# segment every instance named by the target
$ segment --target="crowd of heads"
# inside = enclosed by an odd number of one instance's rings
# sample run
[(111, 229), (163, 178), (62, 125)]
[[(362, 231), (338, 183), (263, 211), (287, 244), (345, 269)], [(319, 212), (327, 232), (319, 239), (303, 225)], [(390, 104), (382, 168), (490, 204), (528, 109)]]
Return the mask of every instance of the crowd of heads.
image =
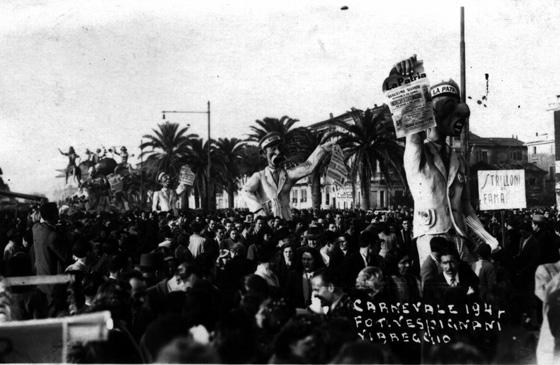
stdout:
[[(56, 205), (49, 203), (24, 213), (0, 215), (0, 242), (3, 248), (2, 269), (3, 277), (73, 273), (74, 281), (46, 288), (29, 286), (8, 288), (3, 303), (4, 319), (19, 320), (66, 316), (109, 310), (115, 325), (107, 341), (75, 344), (70, 352), (68, 361), (76, 362), (297, 363), (367, 363), (420, 362), (420, 353), (402, 351), (398, 347), (361, 341), (353, 319), (352, 298), (363, 296), (373, 301), (416, 302), (423, 299), (423, 286), (417, 254), (412, 235), (412, 210), (406, 208), (378, 213), (359, 211), (293, 211), (293, 220), (288, 222), (276, 217), (255, 216), (244, 210), (225, 210), (210, 214), (191, 212), (178, 214), (138, 211), (123, 213), (92, 213), (75, 209), (60, 213)], [(518, 279), (523, 238), (545, 231), (550, 234), (543, 245), (553, 246), (554, 232), (558, 232), (555, 214), (549, 212), (535, 220), (532, 211), (514, 211), (505, 216), (504, 224), (489, 215), (481, 217), (489, 231), (500, 238), (502, 251), (494, 253), (483, 243), (473, 250), (476, 259), (493, 263), (498, 279), (491, 287), (480, 288), (481, 297), (507, 308), (509, 323), (531, 326), (533, 305), (511, 300), (530, 291)], [(484, 350), (464, 339), (449, 345), (436, 346), (423, 354), (433, 362), (453, 362), (461, 356), (476, 362), (489, 362), (500, 354)], [(444, 273), (454, 276), (464, 263), (442, 238), (431, 242), (432, 253)], [(53, 245), (55, 251), (39, 249), (36, 245)], [(551, 262), (558, 259), (558, 247), (554, 246), (557, 255), (546, 257)], [(531, 265), (545, 261), (544, 255)]]

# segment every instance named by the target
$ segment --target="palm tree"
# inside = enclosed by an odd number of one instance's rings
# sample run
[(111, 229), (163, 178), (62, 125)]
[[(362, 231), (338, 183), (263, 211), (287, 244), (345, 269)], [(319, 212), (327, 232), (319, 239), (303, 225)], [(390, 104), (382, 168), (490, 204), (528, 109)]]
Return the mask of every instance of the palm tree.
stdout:
[(339, 137), (338, 142), (344, 152), (345, 161), (350, 169), (350, 175), (353, 181), (360, 180), (361, 198), (361, 209), (370, 209), (370, 193), (371, 178), (379, 172), (391, 188), (394, 181), (393, 176), (396, 175), (401, 182), (406, 186), (403, 169), (403, 156), (404, 148), (397, 143), (392, 125), (388, 119), (388, 111), (386, 106), (381, 108), (367, 109), (363, 111), (354, 108), (349, 112), (354, 122), (350, 124), (340, 121), (335, 122), (341, 131), (332, 132), (328, 137)]
[[(158, 124), (158, 129), (152, 129), (153, 134), (145, 134), (142, 138), (148, 140), (139, 145), (142, 152), (140, 157), (145, 158), (145, 165), (150, 175), (154, 177), (160, 172), (164, 172), (175, 178), (178, 175), (180, 168), (183, 163), (182, 161), (189, 152), (193, 141), (199, 136), (195, 134), (187, 134), (189, 126), (179, 129), (179, 124), (167, 122), (162, 124)], [(144, 150), (150, 148), (149, 152)]]
[[(199, 138), (192, 141), (189, 153), (182, 159), (182, 163), (190, 166), (195, 175), (195, 179), (193, 184), (194, 190), (195, 200), (200, 198), (201, 202), (201, 206), (203, 210), (214, 209), (214, 207), (211, 200), (211, 206), (208, 206), (208, 193), (212, 196), (216, 193), (216, 187), (224, 187), (226, 184), (224, 165), (220, 155), (217, 151), (214, 140), (207, 141), (203, 143), (203, 139)], [(212, 184), (207, 185), (207, 173), (208, 175), (207, 162), (208, 150), (210, 147), (210, 156), (212, 165), (211, 170), (211, 178)], [(214, 203), (216, 199), (212, 199)]]
[(243, 158), (240, 167), (242, 176), (250, 176), (266, 167), (267, 162), (263, 155), (260, 152), (258, 147), (250, 144), (245, 144), (241, 152)]
[[(299, 133), (294, 139), (294, 146), (292, 157), (292, 162), (297, 163), (301, 163), (305, 161), (317, 147), (326, 141), (326, 134), (322, 131), (318, 132), (304, 127), (304, 133)], [(311, 183), (311, 191), (312, 209), (320, 209), (322, 198), (320, 180), (325, 171), (330, 159), (325, 157), (308, 178)]]
[(222, 169), (222, 173), (226, 187), (228, 198), (228, 205), (229, 209), (234, 209), (234, 194), (238, 187), (239, 180), (242, 175), (241, 163), (245, 157), (243, 153), (246, 142), (236, 138), (219, 138), (216, 144), (217, 153), (219, 157)]
[(273, 118), (264, 118), (261, 120), (256, 120), (255, 122), (258, 126), (249, 126), (252, 132), (248, 137), (248, 141), (257, 142), (257, 143), (267, 134), (271, 132), (277, 132), (280, 134), (282, 143), (286, 157), (286, 162), (289, 163), (296, 152), (297, 147), (296, 137), (305, 133), (305, 127), (293, 127), (299, 120), (288, 117), (289, 116), (284, 116), (279, 119)]

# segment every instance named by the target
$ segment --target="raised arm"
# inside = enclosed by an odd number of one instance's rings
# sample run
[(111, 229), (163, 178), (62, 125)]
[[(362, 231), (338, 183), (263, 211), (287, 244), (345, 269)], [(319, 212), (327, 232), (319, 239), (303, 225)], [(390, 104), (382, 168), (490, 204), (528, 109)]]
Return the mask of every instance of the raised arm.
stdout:
[(181, 195), (187, 188), (187, 185), (182, 183), (180, 183), (176, 189), (175, 191), (177, 195)]
[(291, 169), (287, 170), (288, 177), (293, 180), (298, 180), (302, 178), (311, 174), (321, 161), (329, 153), (334, 142), (328, 142), (317, 147), (311, 154), (306, 161)]
[(421, 159), (426, 132), (420, 132), (414, 134), (408, 135), (406, 138), (405, 149), (403, 158), (403, 162), (405, 171), (418, 171), (421, 167)]

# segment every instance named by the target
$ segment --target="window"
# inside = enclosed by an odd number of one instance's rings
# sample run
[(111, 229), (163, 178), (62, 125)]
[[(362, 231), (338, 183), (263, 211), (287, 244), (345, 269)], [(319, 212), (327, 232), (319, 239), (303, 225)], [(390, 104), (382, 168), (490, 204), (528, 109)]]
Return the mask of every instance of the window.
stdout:
[(385, 205), (385, 193), (384, 191), (380, 191), (379, 194), (380, 198), (379, 201), (379, 205), (380, 207), (384, 207)]
[(328, 189), (324, 189), (326, 190), (326, 194), (325, 203), (327, 205), (329, 204), (330, 198), (329, 189), (327, 188)]
[(486, 162), (484, 163), (488, 163), (488, 152), (486, 151), (481, 151), (481, 161)]
[(536, 154), (537, 152), (537, 147), (535, 146), (533, 146), (533, 154)]
[(296, 189), (295, 188), (292, 192), (292, 203), (297, 203), (298, 197), (298, 190)]
[(536, 178), (529, 178), (529, 185), (531, 186), (535, 186), (536, 184)]
[(511, 154), (511, 158), (512, 160), (521, 161), (522, 159), (522, 152), (520, 151), (513, 151)]
[(300, 202), (307, 202), (307, 189), (302, 189), (301, 192), (301, 197)]

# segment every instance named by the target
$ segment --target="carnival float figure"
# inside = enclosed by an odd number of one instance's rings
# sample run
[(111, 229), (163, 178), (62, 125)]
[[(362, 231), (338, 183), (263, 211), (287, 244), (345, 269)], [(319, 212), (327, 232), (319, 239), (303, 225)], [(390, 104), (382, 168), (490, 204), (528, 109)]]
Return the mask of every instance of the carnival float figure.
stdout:
[[(76, 175), (80, 177), (79, 183), (80, 193), (87, 193), (88, 199), (88, 209), (100, 211), (111, 209), (122, 211), (128, 210), (135, 206), (141, 205), (140, 186), (139, 187), (140, 172), (132, 168), (128, 161), (129, 156), (126, 147), (122, 146), (120, 152), (116, 154), (121, 156), (121, 163), (118, 164), (114, 159), (106, 156), (106, 149), (99, 148), (94, 152), (87, 148), (85, 153), (87, 158), (81, 162), (78, 166), (74, 166), (76, 158), (73, 157), (74, 167)], [(70, 147), (69, 154), (73, 153), (75, 155), (74, 149)], [(64, 171), (72, 171), (72, 169), (68, 168)], [(70, 163), (68, 167), (73, 167)]]
[(167, 212), (172, 211), (177, 215), (177, 204), (179, 196), (186, 190), (186, 185), (180, 182), (179, 186), (175, 189), (170, 188), (171, 182), (170, 176), (166, 172), (162, 172), (158, 174), (157, 181), (163, 187), (158, 191), (154, 191), (152, 198), (152, 210), (159, 212)]
[(81, 172), (76, 163), (76, 160), (80, 158), (76, 153), (73, 147), (70, 145), (68, 152), (63, 152), (60, 148), (58, 149), (61, 154), (68, 157), (68, 164), (65, 170), (65, 184), (68, 184), (68, 179), (70, 175), (74, 177), (75, 181), (79, 184), (81, 183)]
[(130, 173), (131, 171), (131, 166), (128, 162), (129, 154), (126, 147), (121, 145), (120, 152), (114, 147), (112, 148), (113, 153), (121, 157), (121, 162), (117, 164), (117, 165), (114, 170), (114, 173), (120, 173), (121, 175)]
[(267, 166), (262, 170), (253, 174), (242, 188), (246, 203), (250, 211), (259, 215), (273, 215), (287, 220), (291, 219), (290, 200), (290, 192), (295, 183), (302, 178), (310, 175), (323, 159), (330, 153), (333, 142), (327, 142), (317, 147), (307, 159), (306, 161), (299, 165), (289, 169), (284, 168), (285, 157), (282, 146), (283, 142), (279, 133), (275, 132), (270, 132), (263, 137), (259, 143), (260, 152), (267, 159)]
[[(485, 241), (496, 251), (498, 244), (497, 240), (486, 231), (471, 206), (464, 158), (446, 143), (447, 136), (459, 136), (470, 114), (469, 106), (461, 102), (459, 86), (451, 79), (432, 86), (430, 92), (436, 125), (427, 131), (407, 135), (404, 156), (404, 166), (409, 188), (414, 200), (413, 234), (416, 239), (420, 265), (430, 256), (430, 240), (434, 237), (443, 237), (454, 243), (462, 259), (468, 261), (473, 261), (470, 252), (477, 241)], [(417, 61), (415, 56), (396, 64), (390, 72), (405, 75), (411, 74)], [(425, 274), (421, 268), (421, 274)]]
[(98, 172), (94, 166), (90, 168), (89, 177), (80, 187), (87, 191), (88, 198), (87, 207), (88, 210), (93, 210), (99, 212), (109, 210), (109, 205), (110, 187), (105, 175)]

